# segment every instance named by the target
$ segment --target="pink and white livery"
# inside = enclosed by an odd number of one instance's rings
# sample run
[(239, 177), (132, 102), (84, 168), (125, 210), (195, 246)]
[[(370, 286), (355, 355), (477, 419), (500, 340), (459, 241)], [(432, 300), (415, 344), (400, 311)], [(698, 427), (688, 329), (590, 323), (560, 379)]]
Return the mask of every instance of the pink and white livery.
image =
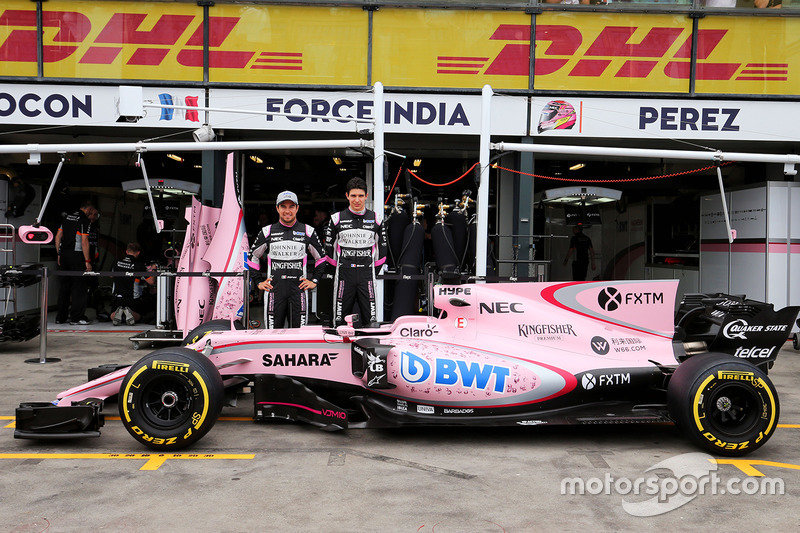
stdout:
[(55, 404), (27, 403), (18, 408), (16, 437), (38, 438), (98, 435), (102, 423), (101, 400), (118, 394), (122, 422), (135, 439), (156, 450), (176, 450), (196, 441), (212, 428), (221, 410), (225, 389), (252, 383), (255, 420), (278, 418), (308, 422), (324, 429), (426, 425), (475, 426), (675, 422), (692, 440), (711, 452), (739, 456), (759, 448), (775, 433), (779, 415), (778, 395), (767, 374), (797, 315), (797, 306), (774, 312), (771, 305), (726, 295), (686, 295), (674, 315), (677, 281), (594, 282), (444, 285), (434, 287), (437, 316), (406, 316), (379, 327), (357, 330), (351, 324), (332, 329), (314, 326), (282, 330), (236, 330), (229, 321), (211, 321), (189, 333), (182, 347), (157, 350), (130, 367), (95, 369), (98, 378), (60, 394)]

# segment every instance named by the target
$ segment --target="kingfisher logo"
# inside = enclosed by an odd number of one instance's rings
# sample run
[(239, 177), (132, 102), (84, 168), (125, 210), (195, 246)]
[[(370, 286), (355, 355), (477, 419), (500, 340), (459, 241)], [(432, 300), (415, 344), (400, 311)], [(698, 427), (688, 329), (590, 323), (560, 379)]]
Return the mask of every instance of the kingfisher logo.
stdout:
[(410, 352), (401, 352), (401, 376), (406, 382), (415, 384), (427, 382), (432, 378), (434, 384), (448, 386), (454, 385), (499, 393), (504, 393), (506, 381), (510, 374), (510, 368), (503, 366), (443, 358), (434, 358), (432, 363), (424, 358)]

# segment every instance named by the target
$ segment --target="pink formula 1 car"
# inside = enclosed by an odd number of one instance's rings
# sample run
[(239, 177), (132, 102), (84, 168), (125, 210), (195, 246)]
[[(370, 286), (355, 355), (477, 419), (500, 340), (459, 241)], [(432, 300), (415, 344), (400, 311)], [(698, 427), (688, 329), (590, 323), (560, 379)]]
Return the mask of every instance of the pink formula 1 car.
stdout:
[(23, 403), (17, 410), (16, 438), (59, 438), (100, 435), (102, 401), (117, 395), (122, 422), (133, 437), (150, 448), (165, 451), (181, 449), (200, 439), (215, 423), (227, 398), (246, 387), (253, 391), (255, 420), (280, 419), (304, 421), (328, 430), (413, 425), (517, 425), (675, 422), (696, 444), (721, 455), (742, 455), (761, 447), (775, 431), (779, 415), (778, 395), (767, 374), (797, 315), (797, 306), (775, 312), (771, 305), (726, 295), (691, 295), (682, 301), (675, 320), (676, 281), (620, 281), (612, 282), (489, 284), (434, 287), (437, 317), (406, 316), (390, 324), (356, 330), (351, 326), (326, 329), (317, 325), (285, 330), (236, 330), (226, 320), (206, 323), (189, 333), (183, 347), (159, 349), (126, 368), (100, 367), (89, 372), (96, 379), (64, 392), (52, 403)]

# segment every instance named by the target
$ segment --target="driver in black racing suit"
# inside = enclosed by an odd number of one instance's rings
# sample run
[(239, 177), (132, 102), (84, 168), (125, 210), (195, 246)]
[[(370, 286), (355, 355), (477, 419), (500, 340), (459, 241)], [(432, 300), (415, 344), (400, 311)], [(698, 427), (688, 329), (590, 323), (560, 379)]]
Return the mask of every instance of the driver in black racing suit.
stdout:
[[(256, 237), (250, 251), (250, 257), (256, 263), (265, 254), (267, 258), (267, 279), (258, 283), (258, 288), (265, 290), (264, 307), (265, 327), (269, 329), (282, 328), (288, 315), (290, 328), (304, 326), (307, 322), (307, 296), (306, 291), (315, 288), (319, 277), (325, 269), (325, 253), (317, 235), (312, 227), (297, 221), (298, 202), (296, 194), (290, 191), (284, 191), (277, 196), (276, 207), (281, 221), (274, 224), (263, 227)], [(313, 258), (315, 268), (311, 279), (306, 278), (307, 259), (309, 255)]]
[(327, 261), (336, 267), (334, 283), (334, 326), (345, 324), (344, 317), (351, 313), (357, 299), (360, 312), (361, 324), (368, 324), (377, 320), (375, 297), (375, 277), (386, 260), (387, 250), (386, 239), (375, 213), (365, 207), (367, 192), (366, 182), (360, 178), (351, 178), (346, 185), (346, 196), (350, 207), (332, 215), (326, 230), (325, 240), (326, 244)]

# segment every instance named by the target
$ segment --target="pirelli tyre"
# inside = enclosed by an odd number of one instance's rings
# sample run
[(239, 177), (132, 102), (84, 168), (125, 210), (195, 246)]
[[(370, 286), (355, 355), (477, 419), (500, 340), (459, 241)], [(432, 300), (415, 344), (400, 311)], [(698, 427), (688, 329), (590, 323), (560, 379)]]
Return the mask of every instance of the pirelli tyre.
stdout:
[[(214, 331), (231, 331), (231, 321), (227, 319), (215, 319), (202, 324), (191, 330), (185, 337), (180, 346), (187, 346), (196, 342), (202, 338), (206, 333)], [(239, 321), (234, 321), (234, 326), (236, 330), (240, 330), (244, 328)]]
[(212, 362), (202, 354), (186, 348), (175, 347), (158, 350), (141, 359), (132, 366), (121, 384), (119, 402), (119, 409), (123, 424), (129, 433), (137, 440), (149, 448), (164, 451), (177, 450), (188, 446), (201, 438), (212, 428), (219, 416), (223, 404), (224, 388), (220, 374)]
[(678, 367), (670, 379), (667, 396), (669, 413), (680, 429), (691, 439), (712, 453), (729, 456), (742, 456), (763, 446), (776, 430), (779, 417), (779, 401), (776, 389), (766, 374), (753, 365), (726, 354), (711, 353), (693, 356)]

